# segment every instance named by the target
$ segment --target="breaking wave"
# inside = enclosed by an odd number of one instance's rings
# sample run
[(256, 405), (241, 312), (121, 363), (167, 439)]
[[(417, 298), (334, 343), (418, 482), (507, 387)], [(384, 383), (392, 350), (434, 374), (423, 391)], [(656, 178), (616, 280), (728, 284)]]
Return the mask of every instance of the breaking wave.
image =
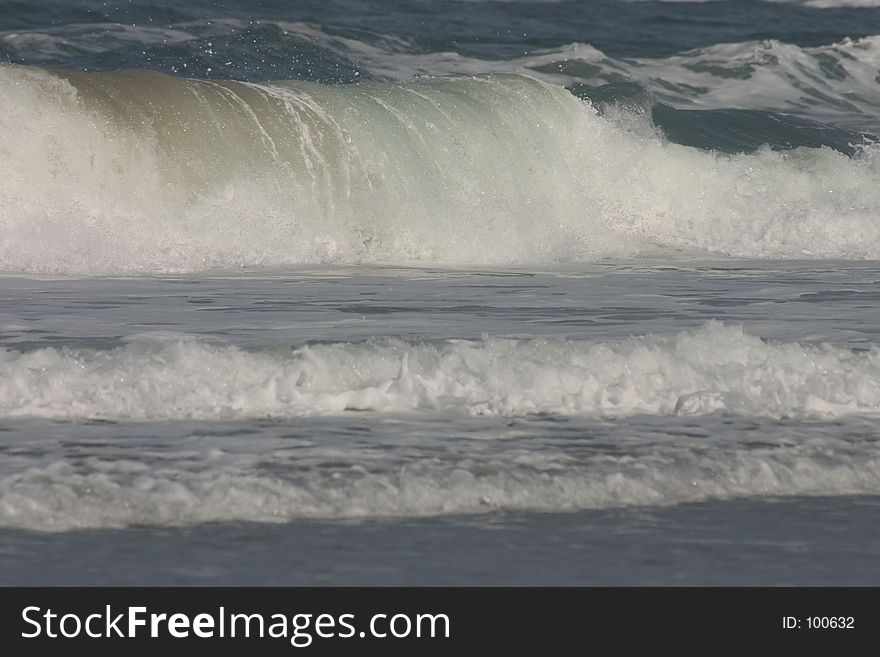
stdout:
[(0, 271), (93, 274), (192, 271), (226, 267), (326, 263), (546, 264), (635, 255), (655, 250), (697, 252), (761, 258), (880, 258), (880, 160), (877, 146), (864, 145), (851, 157), (827, 147), (728, 155), (672, 144), (634, 116), (630, 124), (611, 121), (561, 87), (522, 76), (501, 75), (338, 86), (291, 82), (264, 85), (173, 78), (149, 71), (106, 73), (58, 72), (8, 65), (0, 67)]

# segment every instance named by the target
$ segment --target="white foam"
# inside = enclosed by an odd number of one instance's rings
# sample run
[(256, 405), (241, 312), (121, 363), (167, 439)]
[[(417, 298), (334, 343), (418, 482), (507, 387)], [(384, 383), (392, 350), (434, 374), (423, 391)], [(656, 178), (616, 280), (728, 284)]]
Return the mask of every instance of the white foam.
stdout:
[(311, 346), (287, 351), (251, 352), (189, 340), (137, 338), (122, 347), (105, 350), (43, 348), (27, 352), (0, 350), (0, 417), (30, 416), (63, 419), (218, 419), (311, 416), (357, 410), (378, 413), (422, 412), (458, 415), (518, 416), (537, 414), (590, 417), (620, 417), (640, 414), (691, 415), (721, 412), (750, 416), (802, 418), (830, 418), (854, 414), (876, 414), (880, 408), (880, 348), (860, 353), (827, 345), (765, 342), (736, 328), (713, 322), (700, 329), (666, 337), (648, 336), (616, 341), (595, 342), (555, 339), (460, 341), (413, 343), (395, 339)]

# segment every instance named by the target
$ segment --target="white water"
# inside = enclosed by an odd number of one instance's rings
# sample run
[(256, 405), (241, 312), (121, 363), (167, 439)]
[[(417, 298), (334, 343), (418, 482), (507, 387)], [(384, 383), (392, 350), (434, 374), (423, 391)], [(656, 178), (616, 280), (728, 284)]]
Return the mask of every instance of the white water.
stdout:
[(59, 419), (235, 419), (269, 417), (298, 417), (356, 411), (395, 413), (418, 411), (460, 415), (520, 416), (539, 413), (558, 416), (619, 417), (639, 414), (694, 415), (717, 412), (777, 418), (827, 418), (880, 412), (880, 351), (854, 352), (848, 349), (792, 343), (769, 343), (743, 333), (741, 328), (712, 323), (699, 330), (666, 337), (641, 337), (618, 341), (524, 340), (445, 341), (423, 344), (393, 339), (256, 352), (175, 339), (137, 338), (124, 347), (106, 350), (41, 348), (30, 352), (0, 351), (0, 417), (32, 416)]

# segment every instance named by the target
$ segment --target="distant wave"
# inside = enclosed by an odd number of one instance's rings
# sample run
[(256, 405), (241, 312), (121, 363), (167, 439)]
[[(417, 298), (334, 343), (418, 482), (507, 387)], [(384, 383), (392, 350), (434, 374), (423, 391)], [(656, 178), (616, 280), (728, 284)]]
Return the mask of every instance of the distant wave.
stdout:
[(335, 86), (290, 81), (263, 85), (174, 78), (148, 71), (95, 74), (4, 65), (0, 71), (0, 271), (91, 274), (190, 271), (221, 267), (325, 263), (537, 264), (585, 261), (657, 250), (703, 252), (758, 258), (880, 258), (880, 160), (877, 145), (858, 145), (852, 158), (828, 148), (729, 156), (669, 143), (639, 115), (604, 116), (559, 86), (522, 76), (498, 75)]
[(364, 56), (374, 73), (400, 79), (420, 74), (441, 75), (471, 75), (489, 73), (529, 74), (557, 84), (605, 84), (638, 83), (657, 100), (679, 108), (708, 109), (749, 109), (785, 112), (854, 129), (880, 130), (880, 85), (877, 62), (880, 57), (880, 36), (870, 36), (821, 46), (805, 47), (774, 40), (716, 44), (665, 57), (613, 58), (589, 44), (575, 43), (503, 61), (472, 58), (449, 52), (417, 54), (390, 52), (374, 46)]
[[(0, 33), (0, 52), (10, 60), (49, 67), (62, 66), (93, 70), (151, 68), (181, 76), (264, 81), (268, 78), (294, 78), (323, 83), (348, 83), (367, 80), (406, 81), (419, 76), (526, 74), (557, 84), (637, 82), (661, 101), (679, 107), (756, 109), (790, 113), (852, 129), (880, 131), (880, 84), (877, 80), (880, 35), (836, 36), (828, 43), (801, 45), (780, 39), (733, 40), (660, 55), (622, 56), (588, 41), (550, 47), (517, 49), (515, 56), (495, 57), (465, 48), (458, 52), (451, 44), (366, 30), (342, 31), (304, 21), (257, 21), (227, 18), (207, 21), (193, 20), (170, 26), (121, 24), (108, 22), (78, 23)], [(780, 4), (805, 4), (811, 7), (863, 6), (880, 8), (880, 0), (781, 0)], [(722, 25), (724, 12), (736, 2), (717, 3)], [(864, 15), (864, 23), (876, 22), (876, 9)], [(823, 12), (813, 11), (809, 21), (821, 22)], [(254, 60), (261, 62), (258, 73), (247, 67)]]

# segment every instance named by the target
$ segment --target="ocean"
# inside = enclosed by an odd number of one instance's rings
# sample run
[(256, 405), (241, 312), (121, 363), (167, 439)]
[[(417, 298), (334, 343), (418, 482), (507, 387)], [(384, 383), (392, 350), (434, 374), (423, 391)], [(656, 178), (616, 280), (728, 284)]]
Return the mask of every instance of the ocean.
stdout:
[(0, 585), (752, 585), (879, 585), (880, 581), (880, 103), (880, 0), (719, 0), (710, 2), (501, 0), (109, 1), (0, 0)]

